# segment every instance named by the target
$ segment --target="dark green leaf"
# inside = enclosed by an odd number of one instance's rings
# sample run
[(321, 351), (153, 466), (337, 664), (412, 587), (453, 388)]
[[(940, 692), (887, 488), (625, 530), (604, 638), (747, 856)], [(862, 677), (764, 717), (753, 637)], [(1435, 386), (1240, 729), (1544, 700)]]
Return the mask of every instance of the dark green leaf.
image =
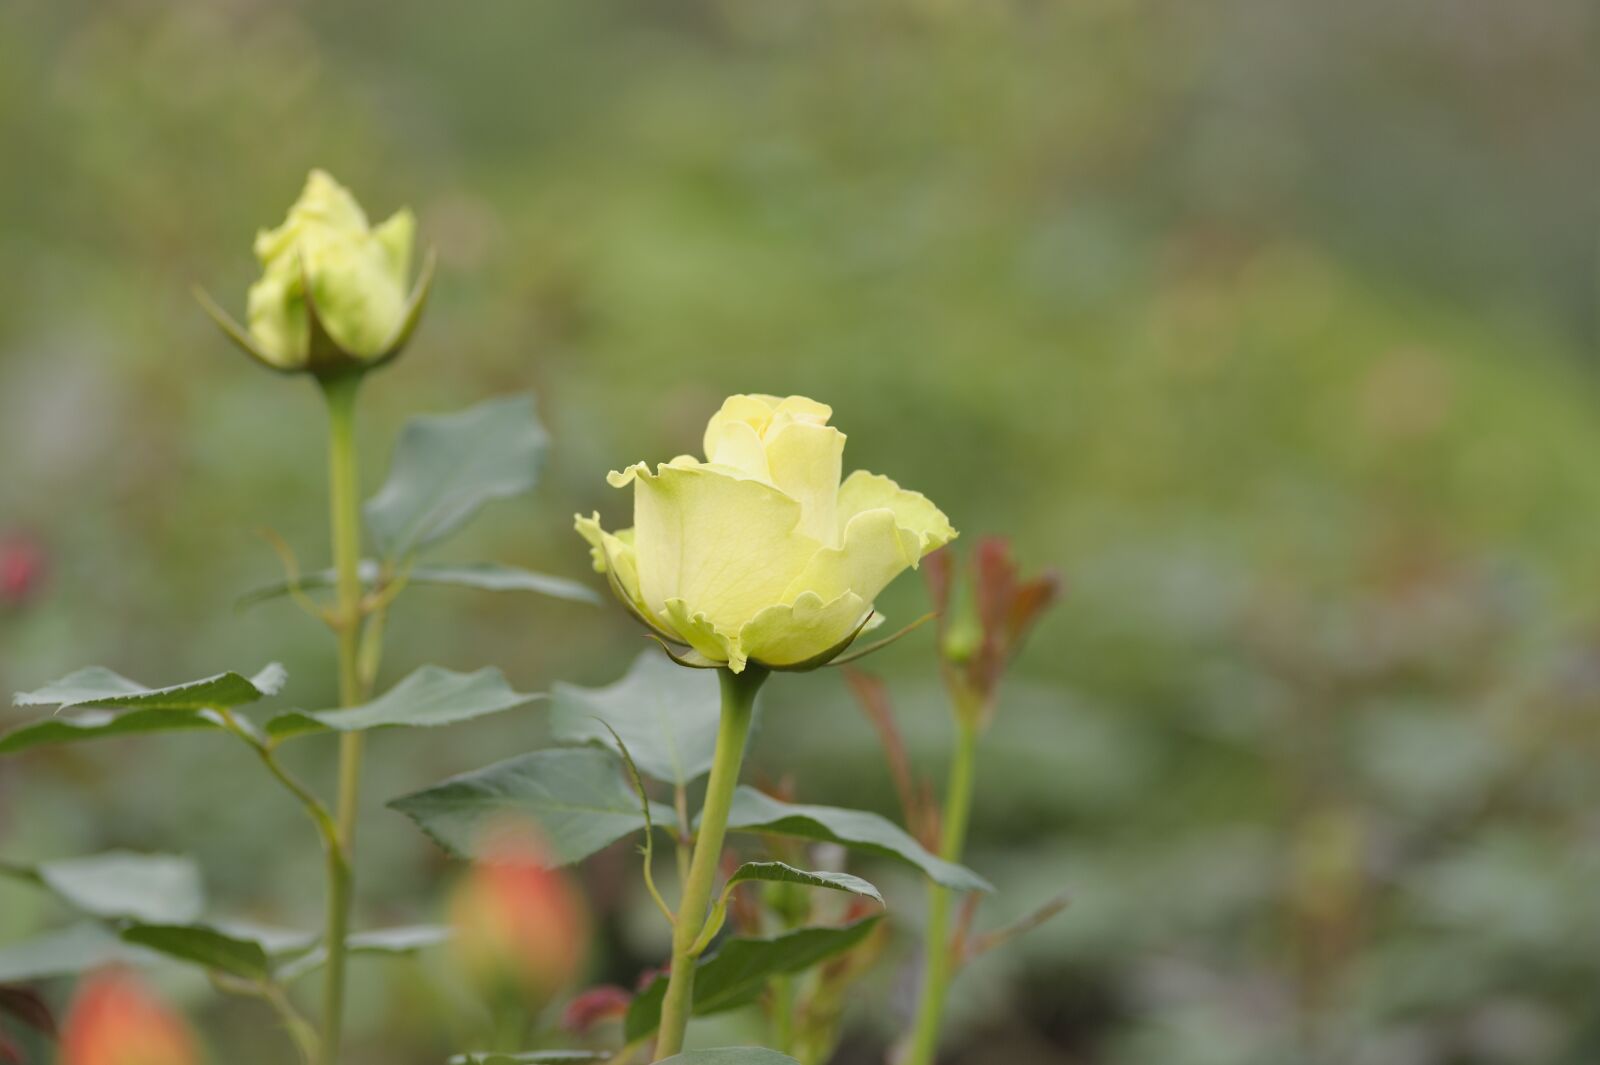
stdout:
[(212, 918), (194, 923), (234, 939), (257, 943), (270, 958), (276, 960), (303, 953), (313, 948), (319, 939), (315, 932), (260, 923), (256, 921), (236, 918)]
[(451, 934), (450, 927), (441, 925), (415, 925), (371, 930), (355, 933), (347, 938), (347, 949), (354, 953), (377, 954), (408, 954), (447, 942)]
[[(617, 761), (607, 752), (585, 748), (540, 750), (447, 780), (435, 786), (390, 802), (390, 806), (407, 815), (447, 850), (472, 857), (490, 828), (507, 820), (528, 819), (538, 824), (557, 863), (576, 862), (630, 833), (644, 829), (645, 821), (639, 800), (621, 774)], [(657, 822), (674, 820), (672, 810), (653, 803), (652, 810)]]
[[(530, 592), (573, 601), (599, 603), (599, 596), (587, 586), (576, 581), (498, 563), (475, 563), (413, 566), (407, 573), (408, 584), (470, 587), (481, 590)], [(253, 590), (240, 598), (236, 606), (241, 609), (288, 595), (292, 587), (286, 579)], [(336, 577), (335, 570), (328, 569), (301, 576), (298, 586), (305, 592), (333, 587)], [(376, 582), (381, 571), (379, 562), (369, 559), (361, 562), (359, 571), (364, 585), (371, 588)]]
[(896, 858), (916, 866), (937, 883), (958, 891), (993, 891), (992, 885), (972, 871), (931, 854), (907, 833), (885, 818), (870, 812), (823, 806), (785, 803), (742, 785), (735, 794), (728, 825), (730, 831), (770, 833), (841, 844), (854, 849)]
[(31, 868), (40, 882), (68, 904), (91, 916), (106, 918), (124, 918), (159, 924), (188, 922), (198, 918), (204, 903), (200, 873), (194, 862), (187, 857), (114, 851), (93, 856), (45, 862)]
[(20, 983), (72, 975), (112, 963), (141, 965), (150, 963), (157, 956), (124, 942), (113, 932), (96, 923), (82, 923), (0, 947), (0, 982)]
[(535, 593), (561, 599), (598, 604), (600, 596), (587, 585), (568, 579), (499, 563), (483, 562), (413, 567), (408, 576), (410, 583), (460, 586), (495, 592), (508, 591)]
[(596, 1062), (604, 1061), (613, 1056), (608, 1052), (581, 1050), (547, 1050), (518, 1053), (478, 1052), (456, 1055), (448, 1059), (449, 1065), (563, 1065), (567, 1063)]
[(884, 901), (877, 888), (866, 880), (846, 873), (823, 871), (804, 871), (776, 861), (746, 863), (738, 868), (726, 883), (728, 887), (744, 882), (759, 881), (790, 883), (842, 891), (873, 899), (881, 905)]
[(31, 692), (17, 693), (13, 702), (20, 707), (54, 705), (64, 710), (76, 707), (131, 708), (150, 710), (198, 710), (210, 708), (229, 708), (254, 702), (278, 692), (287, 676), (281, 664), (271, 663), (250, 679), (233, 671), (162, 688), (148, 688), (99, 666), (78, 671)]
[(457, 530), (486, 502), (519, 494), (535, 485), (548, 437), (534, 414), (531, 397), (524, 395), (489, 401), (459, 413), (413, 417), (401, 432), (386, 484), (365, 506), (365, 515), (375, 543), (386, 558), (403, 558)]
[(571, 743), (598, 743), (616, 751), (617, 743), (605, 725), (616, 731), (642, 773), (665, 783), (683, 786), (710, 771), (720, 719), (720, 696), (715, 676), (699, 671), (680, 668), (649, 649), (640, 654), (622, 679), (606, 687), (584, 688), (558, 682), (552, 689), (551, 729), (556, 740)]
[(663, 1060), (659, 1065), (800, 1065), (793, 1058), (772, 1050), (755, 1047), (731, 1047), (688, 1051)]
[[(447, 926), (420, 925), (374, 930), (352, 934), (346, 938), (347, 954), (408, 955), (448, 941), (451, 933)], [(320, 945), (295, 958), (278, 970), (277, 978), (286, 983), (299, 978), (322, 967), (326, 962), (326, 948)]]
[(221, 716), (212, 710), (186, 711), (158, 709), (120, 712), (109, 710), (87, 710), (65, 716), (47, 718), (18, 727), (0, 737), (0, 754), (13, 753), (37, 746), (73, 742), (146, 732), (214, 730), (223, 728)]
[(181, 924), (135, 924), (121, 932), (123, 941), (181, 960), (250, 980), (266, 980), (270, 975), (268, 952), (260, 943), (250, 939), (238, 938), (208, 926)]
[[(769, 939), (733, 938), (726, 940), (715, 954), (701, 959), (696, 966), (693, 993), (693, 1014), (708, 1015), (746, 1005), (757, 997), (773, 976), (801, 972), (860, 943), (881, 918), (873, 916), (842, 927), (807, 927)], [(631, 1042), (647, 1036), (657, 1028), (668, 977), (662, 973), (632, 1001), (624, 1023), (626, 1039)]]
[(432, 665), (421, 667), (378, 698), (361, 706), (313, 712), (292, 711), (273, 718), (266, 725), (268, 735), (279, 738), (331, 729), (348, 732), (387, 727), (424, 727), (445, 725), (517, 707), (546, 696), (542, 693), (520, 693), (513, 690), (498, 669), (487, 667), (467, 674)]

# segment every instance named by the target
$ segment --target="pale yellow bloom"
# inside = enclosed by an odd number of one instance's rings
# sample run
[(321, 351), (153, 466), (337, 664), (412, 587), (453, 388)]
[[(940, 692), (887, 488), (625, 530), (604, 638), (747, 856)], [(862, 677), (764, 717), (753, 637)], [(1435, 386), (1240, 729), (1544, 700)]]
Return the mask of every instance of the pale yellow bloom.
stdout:
[(345, 355), (359, 359), (374, 359), (392, 352), (404, 331), (408, 315), (407, 282), (416, 222), (409, 209), (400, 210), (376, 228), (370, 227), (364, 211), (347, 189), (322, 170), (312, 170), (303, 191), (280, 227), (259, 231), (253, 247), (264, 273), (248, 292), (248, 328), (258, 354), (282, 370), (304, 367), (310, 358), (311, 334), (305, 293), (308, 281), (319, 322)]
[(608, 574), (617, 596), (659, 634), (739, 673), (750, 662), (774, 668), (805, 666), (838, 653), (873, 618), (873, 600), (893, 578), (957, 536), (945, 515), (924, 496), (877, 475), (858, 470), (840, 482), (845, 435), (828, 424), (831, 408), (800, 396), (735, 395), (710, 420), (704, 438), (705, 461), (682, 455), (651, 471), (644, 462), (607, 477), (614, 487), (634, 486), (634, 527), (613, 533), (601, 529), (598, 515), (577, 518), (576, 529), (591, 543), (596, 570)]

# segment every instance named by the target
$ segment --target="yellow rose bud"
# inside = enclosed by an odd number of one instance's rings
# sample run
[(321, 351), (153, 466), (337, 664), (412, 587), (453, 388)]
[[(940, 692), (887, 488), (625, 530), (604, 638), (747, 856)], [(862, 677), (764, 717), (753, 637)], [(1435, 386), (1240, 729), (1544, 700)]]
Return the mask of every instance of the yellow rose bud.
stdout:
[(872, 618), (875, 597), (894, 577), (958, 535), (944, 514), (922, 494), (902, 489), (888, 478), (858, 470), (840, 482), (845, 435), (828, 424), (832, 408), (800, 396), (737, 395), (729, 398), (709, 422), (704, 439), (706, 462), (685, 455), (651, 470), (643, 462), (607, 478), (614, 487), (634, 486), (634, 527), (610, 534), (600, 527), (598, 516), (577, 518), (577, 529), (592, 546), (596, 569), (610, 576), (613, 589), (634, 613), (666, 639), (689, 646), (707, 661), (741, 673), (749, 662), (778, 669), (818, 666), (844, 649)]
[(290, 208), (286, 221), (276, 229), (259, 231), (253, 249), (265, 272), (248, 293), (248, 326), (262, 350), (282, 366), (302, 366), (309, 355), (310, 327), (307, 315), (306, 286), (310, 287), (317, 313), (330, 337), (346, 352), (361, 359), (382, 355), (402, 323), (406, 298), (406, 281), (416, 220), (405, 208), (375, 230), (369, 227), (365, 213), (347, 189), (322, 170), (312, 170), (299, 200)]
[(425, 263), (416, 288), (408, 295), (407, 285), (416, 224), (410, 209), (402, 209), (374, 228), (349, 191), (323, 170), (312, 170), (300, 195), (280, 227), (258, 231), (253, 248), (264, 273), (248, 290), (247, 330), (238, 326), (203, 293), (196, 294), (221, 327), (252, 356), (277, 371), (320, 373), (375, 366), (398, 354), (416, 326), (431, 281), (432, 259)]

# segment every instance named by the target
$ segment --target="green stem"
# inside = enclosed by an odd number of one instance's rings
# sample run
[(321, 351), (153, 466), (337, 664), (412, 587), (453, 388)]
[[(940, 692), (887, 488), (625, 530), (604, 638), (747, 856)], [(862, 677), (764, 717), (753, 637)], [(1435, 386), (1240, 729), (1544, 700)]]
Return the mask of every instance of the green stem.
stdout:
[[(900, 1065), (932, 1065), (937, 1048), (940, 1022), (952, 973), (952, 958), (948, 940), (951, 893), (940, 885), (930, 884), (927, 916), (923, 941), (925, 956), (923, 980), (910, 1050)], [(972, 804), (978, 715), (958, 712), (956, 745), (953, 755), (942, 818), (940, 858), (957, 863), (963, 851)]]
[(227, 729), (255, 752), (263, 764), (279, 783), (302, 804), (313, 822), (326, 847), (330, 850), (337, 847), (337, 829), (334, 819), (320, 799), (288, 772), (278, 760), (273, 747), (259, 739), (239, 723), (239, 719), (229, 709), (223, 708), (218, 711)]
[(269, 984), (264, 987), (263, 996), (279, 1016), (289, 1037), (294, 1043), (302, 1062), (309, 1065), (314, 1061), (320, 1045), (319, 1038), (314, 1028), (297, 1010), (283, 989), (277, 985)]
[(358, 654), (358, 677), (361, 702), (369, 697), (377, 678), (383, 653), (383, 638), (386, 626), (387, 610), (384, 606), (372, 609), (367, 619)]
[[(282, 766), (271, 746), (260, 739), (227, 708), (217, 708), (224, 727), (253, 750), (275, 779), (301, 803), (315, 825), (328, 855), (336, 855), (338, 851), (337, 828), (333, 817), (322, 802)], [(213, 971), (212, 981), (229, 992), (253, 994), (263, 999), (278, 1013), (298, 1051), (303, 1065), (313, 1065), (320, 1055), (320, 1039), (315, 1029), (294, 1006), (281, 985), (272, 981), (250, 984)]]
[(663, 1000), (655, 1060), (659, 1061), (681, 1052), (692, 1005), (695, 957), (693, 949), (706, 923), (725, 838), (727, 822), (751, 724), (755, 697), (769, 672), (752, 664), (738, 675), (727, 669), (720, 670), (722, 710), (716, 747), (696, 841), (675, 924), (668, 986)]
[(314, 1028), (298, 1011), (280, 985), (269, 981), (255, 982), (244, 980), (216, 970), (208, 970), (208, 975), (214, 987), (224, 993), (257, 998), (269, 1005), (279, 1017), (285, 1028), (286, 1033), (294, 1044), (302, 1065), (313, 1065), (317, 1051), (318, 1036)]
[[(322, 379), (329, 415), (329, 485), (332, 543), (336, 577), (335, 631), (337, 635), (340, 701), (342, 706), (358, 705), (364, 697), (361, 674), (362, 594), (359, 571), (361, 549), (360, 488), (354, 432), (355, 402), (361, 378), (357, 373)], [(326, 954), (321, 1065), (337, 1065), (343, 1025), (346, 942), (351, 908), (351, 888), (362, 752), (362, 734), (348, 731), (340, 736), (336, 841), (329, 849), (327, 866), (328, 888), (325, 942)]]
[(492, 1013), (491, 1049), (499, 1053), (514, 1054), (523, 1051), (524, 1034), (527, 1028), (527, 1019), (521, 1003), (513, 999), (506, 998), (495, 1004)]
[(675, 810), (677, 815), (678, 827), (675, 842), (675, 850), (680, 896), (684, 886), (688, 882), (691, 855), (692, 833), (688, 812), (687, 795), (687, 788), (680, 784), (675, 789)]
[(793, 1052), (794, 1035), (794, 990), (792, 977), (787, 976), (778, 976), (773, 978), (770, 984), (770, 990), (772, 997), (772, 1020), (774, 1048), (785, 1055)]

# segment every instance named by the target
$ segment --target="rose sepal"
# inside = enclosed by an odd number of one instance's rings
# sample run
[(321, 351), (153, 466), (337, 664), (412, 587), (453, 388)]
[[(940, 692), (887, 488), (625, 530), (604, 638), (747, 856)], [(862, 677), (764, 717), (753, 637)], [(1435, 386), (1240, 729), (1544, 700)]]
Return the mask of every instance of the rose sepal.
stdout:
[(647, 638), (657, 643), (671, 660), (681, 666), (696, 669), (717, 669), (726, 667), (727, 663), (715, 660), (685, 645), (680, 645), (652, 632), (645, 634)]
[(768, 665), (761, 663), (774, 672), (808, 672), (831, 664), (853, 645), (863, 633), (877, 627), (884, 621), (883, 615), (869, 609), (857, 627), (847, 636), (831, 647), (810, 658), (800, 662), (783, 665)]
[(390, 362), (402, 352), (413, 336), (426, 306), (436, 272), (437, 254), (430, 248), (424, 259), (400, 321), (392, 337), (379, 355), (362, 358), (343, 349), (326, 329), (318, 312), (308, 270), (302, 257), (301, 268), (309, 336), (306, 361), (302, 365), (285, 366), (272, 359), (241, 324), (229, 314), (198, 284), (192, 286), (191, 292), (202, 308), (230, 340), (255, 362), (269, 370), (284, 375), (308, 373), (319, 378), (335, 377), (350, 373), (366, 373)]
[[(869, 611), (855, 630), (835, 645), (805, 661), (778, 665), (751, 658), (748, 663), (773, 672), (807, 672), (829, 666), (840, 666), (860, 659), (892, 644), (933, 618), (934, 614), (926, 614), (887, 637), (847, 654), (860, 636), (882, 624), (884, 617), (875, 611)], [(687, 668), (704, 669), (726, 668), (727, 663), (710, 657), (653, 630), (645, 635), (658, 644), (672, 661)], [(621, 596), (629, 612), (644, 624), (650, 623)]]

